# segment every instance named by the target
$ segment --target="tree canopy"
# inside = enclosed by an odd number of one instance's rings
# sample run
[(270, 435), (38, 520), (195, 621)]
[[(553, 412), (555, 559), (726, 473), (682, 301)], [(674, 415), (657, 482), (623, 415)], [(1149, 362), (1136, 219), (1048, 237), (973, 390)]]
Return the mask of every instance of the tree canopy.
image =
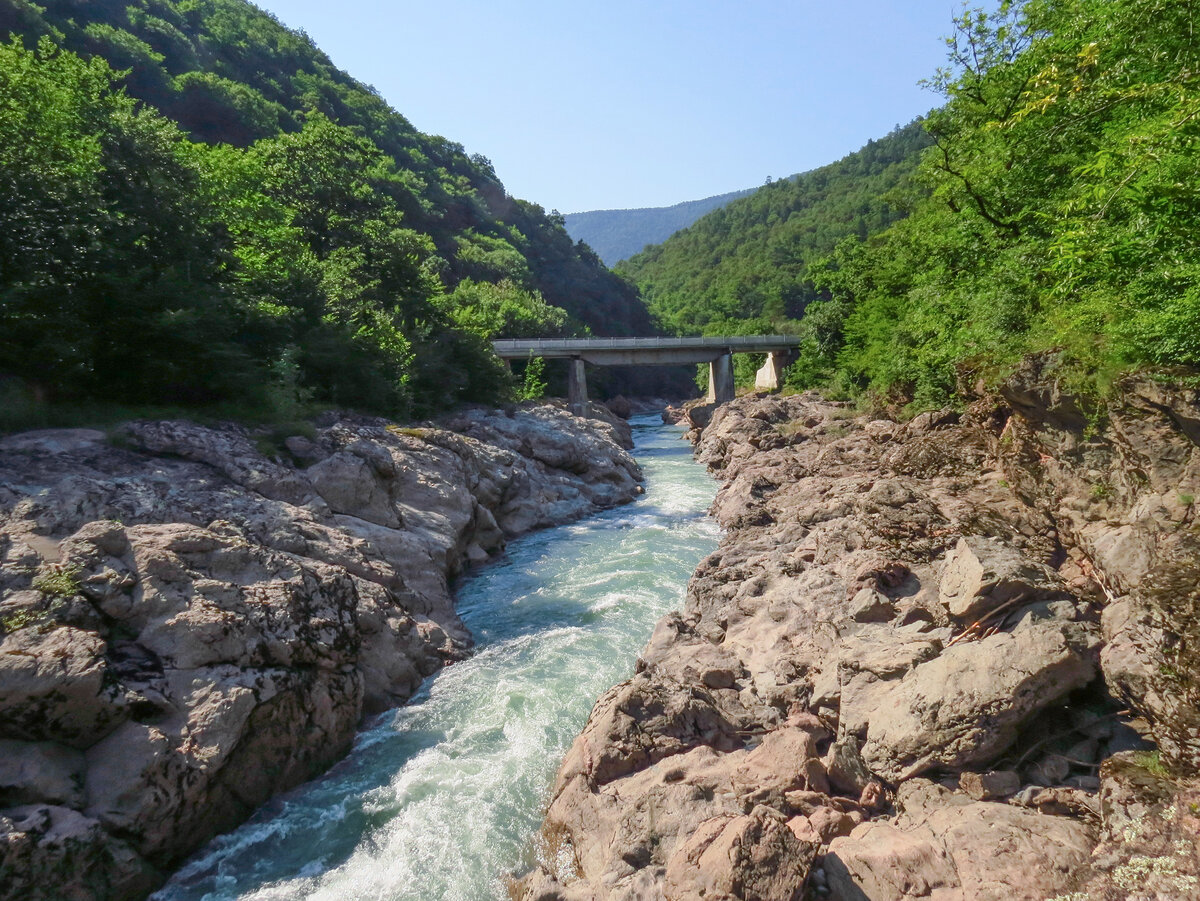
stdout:
[(620, 267), (639, 284), (653, 314), (671, 331), (789, 330), (800, 334), (804, 346), (788, 377), (792, 387), (818, 386), (923, 407), (944, 403), (964, 385), (1001, 377), (1027, 352), (1056, 350), (1065, 376), (1079, 389), (1098, 396), (1118, 373), (1133, 367), (1200, 368), (1200, 307), (1197, 152), (1200, 129), (1200, 45), (1194, 32), (1200, 9), (1196, 0), (1003, 0), (986, 10), (963, 7), (947, 40), (948, 64), (928, 80), (946, 102), (923, 119), (826, 168), (771, 185), (710, 215)]
[(498, 400), (510, 382), (485, 339), (512, 329), (627, 335), (652, 328), (635, 288), (608, 271), (588, 248), (569, 239), (560, 218), (507, 194), (488, 161), (447, 139), (421, 134), (371, 90), (334, 67), (303, 33), (290, 31), (245, 0), (0, 0), (0, 123), (0, 376), (16, 376), (48, 398), (198, 404), (276, 396), (282, 359), (290, 385), (317, 401), (401, 414), (420, 414), (464, 400)]
[(809, 308), (804, 376), (810, 383), (833, 380), (846, 387), (925, 405), (944, 401), (962, 379), (1001, 375), (1021, 353), (1056, 348), (1070, 377), (1082, 388), (1098, 394), (1115, 373), (1134, 366), (1200, 367), (1200, 288), (1195, 223), (1200, 202), (1196, 150), (1200, 127), (1200, 46), (1193, 31), (1200, 9), (1193, 0), (1006, 0), (993, 10), (963, 10), (948, 41), (949, 65), (930, 80), (947, 101), (926, 120), (935, 145), (925, 152), (920, 171), (921, 196), (909, 217), (876, 234), (844, 242), (825, 263), (815, 280), (830, 298)]

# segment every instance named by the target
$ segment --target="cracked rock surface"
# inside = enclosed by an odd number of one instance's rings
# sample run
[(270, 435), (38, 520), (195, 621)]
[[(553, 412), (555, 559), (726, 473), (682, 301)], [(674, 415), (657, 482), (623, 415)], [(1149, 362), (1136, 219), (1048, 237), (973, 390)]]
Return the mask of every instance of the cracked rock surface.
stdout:
[(598, 408), (596, 420), (573, 417), (555, 406), (503, 411), (467, 410), (437, 428), (401, 429), (380, 420), (343, 417), (272, 449), (241, 426), (207, 427), (184, 421), (128, 423), (113, 440), (89, 429), (30, 432), (0, 440), (0, 899), (138, 899), (151, 891), (182, 858), (217, 833), (239, 824), (271, 796), (313, 777), (344, 755), (363, 716), (403, 703), (434, 670), (467, 654), (472, 640), (453, 609), (449, 582), (465, 566), (501, 551), (508, 538), (630, 500), (640, 491), (641, 472), (628, 452), (629, 428)]
[[(1093, 852), (1111, 821), (1195, 818), (1170, 800), (1185, 782), (1158, 779), (1153, 799), (1130, 789), (1129, 771), (1152, 757), (1195, 775), (1197, 747), (1195, 684), (1186, 671), (1198, 637), (1194, 504), (1200, 483), (1200, 410), (1195, 393), (1130, 381), (1099, 431), (1058, 388), (1047, 360), (1031, 360), (998, 395), (977, 398), (966, 412), (925, 413), (906, 423), (866, 416), (815, 394), (747, 398), (687, 415), (698, 457), (723, 484), (712, 511), (726, 531), (720, 547), (696, 569), (683, 610), (664, 616), (639, 658), (635, 677), (603, 695), (561, 767), (545, 817), (541, 866), (515, 883), (522, 901), (701, 898), (788, 901), (828, 897), (853, 901), (1043, 901), (1084, 885), (1111, 886), (1119, 853), (1092, 878)], [(1167, 874), (1184, 886), (1195, 868), (1194, 838)], [(759, 878), (768, 859), (780, 879)]]

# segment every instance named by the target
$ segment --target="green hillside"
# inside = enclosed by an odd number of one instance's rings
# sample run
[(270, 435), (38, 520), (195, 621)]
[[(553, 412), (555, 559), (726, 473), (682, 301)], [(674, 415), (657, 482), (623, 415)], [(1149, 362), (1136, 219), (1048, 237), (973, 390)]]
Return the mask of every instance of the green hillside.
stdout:
[(901, 216), (904, 210), (889, 195), (914, 171), (920, 152), (930, 142), (918, 123), (912, 123), (837, 162), (790, 179), (776, 181), (705, 216), (690, 227), (621, 264), (618, 269), (637, 283), (652, 312), (670, 332), (683, 333), (758, 330), (786, 326), (784, 321), (800, 316), (807, 304), (818, 297), (809, 272), (810, 264), (828, 254), (847, 235), (866, 235), (880, 230)]
[(307, 38), (242, 0), (0, 0), (0, 34), (9, 35), (0, 63), (0, 390), (54, 400), (104, 399), (132, 403), (278, 403), (281, 396), (400, 413), (434, 410), (460, 400), (497, 398), (507, 381), (485, 346), (486, 337), (586, 330), (602, 335), (647, 333), (651, 322), (635, 291), (566, 234), (561, 218), (507, 194), (488, 161), (443, 138), (421, 134), (371, 90), (340, 70)]
[(1200, 62), (1195, 4), (1163, 0), (1031, 0), (1002, 4), (996, 14), (964, 13), (950, 42), (950, 66), (931, 81), (947, 100), (926, 122), (936, 144), (924, 154), (919, 176), (922, 192), (910, 216), (879, 234), (842, 244), (816, 277), (830, 299), (809, 307), (804, 326), (808, 341), (796, 378), (872, 394), (890, 403), (941, 404), (961, 386), (1002, 376), (1028, 351), (1058, 350), (1061, 371), (1075, 389), (1100, 396), (1116, 374), (1131, 367), (1194, 372), (1200, 365)]
[(592, 248), (606, 265), (611, 266), (640, 252), (648, 245), (662, 242), (676, 232), (689, 226), (703, 215), (736, 199), (753, 193), (753, 188), (662, 207), (610, 210), (599, 210), (566, 214), (564, 218), (567, 231), (577, 241), (582, 241)]

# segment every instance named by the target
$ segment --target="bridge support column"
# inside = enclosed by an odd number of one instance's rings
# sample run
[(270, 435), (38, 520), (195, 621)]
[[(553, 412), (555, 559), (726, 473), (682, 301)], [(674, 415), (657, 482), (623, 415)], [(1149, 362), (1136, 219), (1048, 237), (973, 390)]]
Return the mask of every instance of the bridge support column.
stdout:
[(780, 388), (783, 377), (783, 371), (786, 364), (786, 354), (782, 352), (769, 352), (763, 366), (756, 372), (755, 389), (774, 391)]
[(568, 382), (568, 404), (573, 413), (581, 413), (586, 406), (588, 399), (586, 383), (585, 363), (583, 359), (577, 357), (569, 359)]
[(733, 367), (731, 353), (725, 353), (715, 359), (710, 363), (709, 384), (707, 399), (709, 403), (723, 404), (733, 400), (736, 396)]

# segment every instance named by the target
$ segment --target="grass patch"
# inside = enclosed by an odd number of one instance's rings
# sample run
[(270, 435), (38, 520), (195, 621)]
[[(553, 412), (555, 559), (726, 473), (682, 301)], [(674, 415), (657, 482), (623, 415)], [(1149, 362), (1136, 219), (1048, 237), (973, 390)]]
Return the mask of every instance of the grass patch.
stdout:
[(430, 430), (426, 429), (413, 427), (404, 427), (396, 425), (388, 425), (385, 430), (395, 435), (404, 436), (418, 439), (425, 440)]
[(38, 624), (43, 619), (43, 614), (26, 610), (20, 610), (0, 618), (0, 633), (9, 634), (24, 628)]
[(32, 580), (32, 588), (50, 596), (61, 598), (69, 598), (79, 593), (81, 586), (79, 579), (79, 571), (77, 567), (66, 567), (54, 566)]
[(1155, 776), (1162, 778), (1169, 778), (1170, 774), (1167, 767), (1162, 761), (1158, 750), (1134, 752), (1133, 761), (1138, 767)]

